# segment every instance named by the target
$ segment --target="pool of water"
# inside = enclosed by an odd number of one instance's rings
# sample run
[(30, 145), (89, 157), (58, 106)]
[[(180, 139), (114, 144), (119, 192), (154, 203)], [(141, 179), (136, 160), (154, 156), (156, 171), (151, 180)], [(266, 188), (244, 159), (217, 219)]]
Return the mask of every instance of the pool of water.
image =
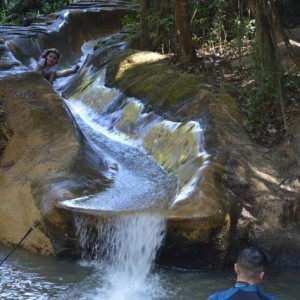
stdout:
[[(0, 299), (4, 300), (11, 299), (75, 299), (86, 300), (90, 299), (109, 300), (142, 300), (159, 299), (194, 300), (205, 299), (213, 292), (226, 289), (233, 284), (235, 276), (230, 272), (213, 272), (191, 271), (154, 266), (145, 280), (133, 282), (131, 278), (117, 272), (114, 274), (105, 272), (107, 267), (100, 262), (77, 261), (63, 260), (52, 257), (29, 253), (21, 250), (16, 250), (0, 267), (1, 276)], [(268, 271), (264, 281), (261, 285), (261, 289), (281, 299), (288, 300), (294, 300), (299, 299), (300, 289), (299, 281), (300, 275), (300, 268), (273, 268)], [(9, 253), (10, 249), (0, 246), (0, 256), (1, 260)], [(113, 282), (106, 277), (109, 275), (115, 278)]]

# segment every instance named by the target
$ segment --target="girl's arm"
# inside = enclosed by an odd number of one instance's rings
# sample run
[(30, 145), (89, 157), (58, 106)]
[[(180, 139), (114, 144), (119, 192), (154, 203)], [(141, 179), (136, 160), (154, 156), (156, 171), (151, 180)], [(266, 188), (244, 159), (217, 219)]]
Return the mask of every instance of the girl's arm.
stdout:
[(57, 76), (57, 73), (56, 72), (52, 72), (50, 76), (49, 81), (51, 84), (53, 83)]
[(35, 71), (39, 73), (42, 67), (41, 68), (40, 64), (37, 64), (35, 70)]
[(38, 60), (35, 70), (36, 72), (41, 73), (41, 70), (45, 67), (46, 61), (46, 59), (44, 58), (42, 58)]

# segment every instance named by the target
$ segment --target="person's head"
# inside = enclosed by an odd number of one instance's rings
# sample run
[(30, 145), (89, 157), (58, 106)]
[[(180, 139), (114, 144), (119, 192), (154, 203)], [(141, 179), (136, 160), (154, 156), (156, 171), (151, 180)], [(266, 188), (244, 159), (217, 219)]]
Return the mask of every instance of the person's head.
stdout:
[(267, 265), (267, 258), (263, 252), (259, 248), (255, 247), (249, 247), (242, 250), (238, 257), (237, 262), (234, 267), (234, 269), (237, 274), (237, 281), (245, 281), (251, 284), (256, 284), (260, 282), (263, 278)]
[(58, 64), (59, 60), (61, 56), (60, 52), (55, 48), (45, 49), (44, 51), (41, 56), (41, 57), (46, 59), (47, 64), (52, 65)]

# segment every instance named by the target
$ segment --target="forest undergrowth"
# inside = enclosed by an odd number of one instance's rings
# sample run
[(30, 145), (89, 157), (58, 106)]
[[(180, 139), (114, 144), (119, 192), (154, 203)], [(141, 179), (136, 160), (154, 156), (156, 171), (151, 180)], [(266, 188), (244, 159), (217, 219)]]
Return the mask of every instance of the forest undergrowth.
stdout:
[[(285, 138), (287, 132), (284, 125), (281, 108), (280, 101), (267, 101), (261, 105), (253, 106), (253, 101), (259, 92), (258, 80), (255, 75), (256, 70), (253, 55), (253, 41), (249, 41), (241, 48), (237, 48), (231, 43), (226, 44), (221, 47), (203, 47), (197, 50), (197, 57), (194, 62), (187, 64), (176, 65), (183, 72), (200, 75), (204, 77), (210, 85), (213, 92), (219, 92), (223, 90), (229, 92), (236, 102), (237, 106), (242, 118), (236, 121), (244, 128), (255, 142), (266, 147), (274, 147), (281, 143)], [(282, 84), (286, 118), (286, 124), (290, 125), (293, 121), (300, 113), (300, 69), (292, 68), (287, 71), (283, 71)]]

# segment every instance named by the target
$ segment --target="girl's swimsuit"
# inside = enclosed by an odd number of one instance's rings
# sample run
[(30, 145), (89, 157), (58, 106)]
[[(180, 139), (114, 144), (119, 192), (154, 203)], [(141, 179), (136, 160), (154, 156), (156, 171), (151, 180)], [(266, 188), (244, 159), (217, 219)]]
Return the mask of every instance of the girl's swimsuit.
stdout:
[(46, 58), (41, 58), (38, 63), (38, 64), (41, 68), (40, 67), (39, 74), (40, 74), (45, 78), (48, 80), (50, 79), (50, 75), (54, 72), (57, 72), (58, 66), (58, 64), (56, 64), (48, 68), (46, 68)]

